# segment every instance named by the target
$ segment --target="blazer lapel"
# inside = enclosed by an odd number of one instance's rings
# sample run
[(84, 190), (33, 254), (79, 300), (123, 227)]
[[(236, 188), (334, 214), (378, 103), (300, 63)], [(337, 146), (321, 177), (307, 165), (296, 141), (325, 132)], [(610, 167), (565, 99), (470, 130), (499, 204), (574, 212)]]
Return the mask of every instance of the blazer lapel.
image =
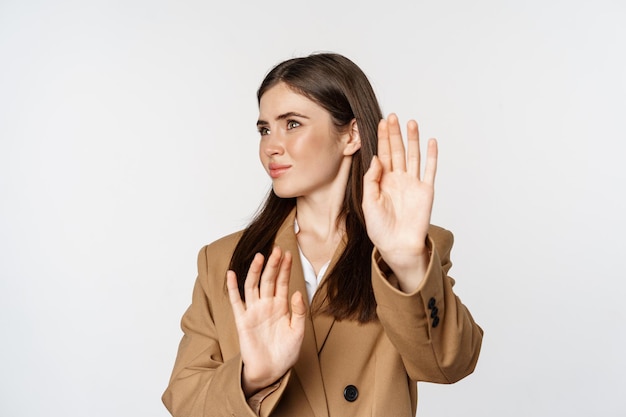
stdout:
[[(316, 339), (316, 328), (310, 314), (310, 306), (308, 306), (309, 312), (306, 319), (304, 338), (298, 360), (294, 366), (294, 370), (297, 375), (310, 405), (316, 417), (328, 417), (329, 414), (318, 355), (318, 343)], [(283, 250), (289, 250), (293, 256), (292, 268), (290, 280), (290, 296), (296, 291), (300, 291), (306, 303), (308, 299), (306, 287), (299, 255), (297, 240), (294, 231), (295, 208), (284, 222), (275, 239), (275, 244)], [(326, 326), (319, 331), (327, 334), (328, 330), (324, 330)]]
[[(318, 353), (322, 350), (332, 327), (335, 322), (335, 318), (327, 314), (321, 314), (317, 313), (313, 319), (317, 349)], [(325, 307), (328, 302), (326, 287), (327, 286), (319, 284), (318, 290), (315, 294), (312, 301), (312, 310), (319, 311)], [(344, 250), (347, 243), (347, 237), (345, 234), (342, 240), (336, 249), (327, 271), (331, 271), (334, 267)], [(322, 282), (327, 278), (323, 277)]]

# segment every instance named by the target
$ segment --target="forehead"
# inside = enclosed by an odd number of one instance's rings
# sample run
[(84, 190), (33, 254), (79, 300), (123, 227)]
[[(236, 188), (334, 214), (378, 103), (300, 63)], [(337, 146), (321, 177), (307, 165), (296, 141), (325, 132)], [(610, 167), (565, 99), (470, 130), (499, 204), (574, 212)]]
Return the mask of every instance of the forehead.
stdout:
[(289, 112), (296, 112), (312, 116), (319, 115), (324, 113), (329, 114), (326, 110), (310, 99), (290, 88), (287, 84), (280, 82), (266, 91), (261, 97), (259, 105), (259, 111), (262, 118), (274, 119), (277, 116)]

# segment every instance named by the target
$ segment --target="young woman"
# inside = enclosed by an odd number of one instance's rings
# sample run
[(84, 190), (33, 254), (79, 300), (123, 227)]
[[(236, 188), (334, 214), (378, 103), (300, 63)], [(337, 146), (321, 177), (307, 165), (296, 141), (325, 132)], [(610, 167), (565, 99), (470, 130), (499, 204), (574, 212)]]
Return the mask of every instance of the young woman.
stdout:
[(406, 150), (397, 118), (393, 113), (384, 120), (367, 76), (351, 61), (340, 55), (323, 53), (284, 61), (269, 72), (258, 90), (260, 159), (272, 180), (272, 189), (261, 211), (245, 230), (225, 237), (201, 249), (198, 259), (198, 273), (191, 304), (182, 320), (183, 337), (168, 388), (162, 399), (173, 416), (353, 416), (414, 417), (417, 405), (417, 381), (452, 383), (471, 373), (477, 363), (483, 332), (451, 289), (455, 281), (447, 275), (453, 238), (449, 231), (430, 225), (437, 157), (437, 142), (429, 140), (425, 166), (421, 175), (418, 127), (416, 121), (408, 121)]

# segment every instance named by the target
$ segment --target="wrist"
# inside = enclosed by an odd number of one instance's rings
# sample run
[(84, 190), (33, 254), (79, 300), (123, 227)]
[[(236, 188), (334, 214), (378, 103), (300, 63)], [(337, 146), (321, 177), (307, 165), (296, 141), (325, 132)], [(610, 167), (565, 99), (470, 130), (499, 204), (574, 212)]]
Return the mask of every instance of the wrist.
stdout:
[(245, 363), (242, 370), (241, 383), (242, 389), (246, 398), (253, 396), (254, 394), (276, 382), (280, 378), (256, 378), (250, 377), (249, 373), (246, 370)]
[(422, 249), (408, 254), (400, 254), (396, 252), (392, 255), (388, 255), (382, 251), (378, 250), (382, 259), (396, 278), (399, 289), (405, 293), (412, 293), (420, 286), (427, 272), (431, 257), (431, 251), (426, 246)]

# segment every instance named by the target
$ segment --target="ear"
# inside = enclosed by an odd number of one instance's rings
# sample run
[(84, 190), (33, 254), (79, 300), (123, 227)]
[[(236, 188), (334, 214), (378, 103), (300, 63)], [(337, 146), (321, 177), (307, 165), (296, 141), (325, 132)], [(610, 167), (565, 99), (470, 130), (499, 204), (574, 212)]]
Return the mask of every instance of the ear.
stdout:
[(355, 118), (350, 123), (348, 129), (346, 133), (345, 138), (346, 139), (343, 152), (344, 156), (350, 156), (357, 152), (361, 147), (361, 141), (357, 123)]

